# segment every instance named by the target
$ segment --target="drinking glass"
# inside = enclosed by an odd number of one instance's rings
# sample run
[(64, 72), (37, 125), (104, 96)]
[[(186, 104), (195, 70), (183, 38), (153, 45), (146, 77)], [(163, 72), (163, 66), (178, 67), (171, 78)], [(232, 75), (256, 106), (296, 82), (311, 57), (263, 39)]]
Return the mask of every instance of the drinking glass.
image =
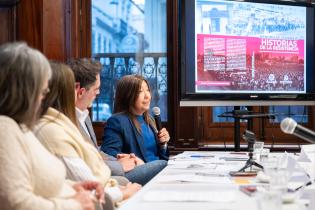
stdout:
[(282, 206), (282, 202), (281, 191), (277, 190), (273, 190), (269, 189), (269, 190), (258, 192), (256, 196), (256, 199), (258, 210), (281, 210)]
[(253, 150), (254, 160), (255, 158), (258, 162), (260, 161), (260, 157), (264, 146), (264, 142), (260, 141), (256, 141), (253, 146)]

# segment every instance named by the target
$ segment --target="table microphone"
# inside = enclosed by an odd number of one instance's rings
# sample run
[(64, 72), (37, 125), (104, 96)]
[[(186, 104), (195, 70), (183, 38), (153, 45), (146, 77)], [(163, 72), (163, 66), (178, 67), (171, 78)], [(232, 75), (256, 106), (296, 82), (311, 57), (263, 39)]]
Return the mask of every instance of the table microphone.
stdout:
[(280, 127), (283, 132), (288, 134), (292, 134), (307, 141), (311, 143), (315, 143), (315, 132), (298, 124), (297, 123), (294, 119), (290, 118), (286, 118), (281, 121)]
[(158, 107), (153, 107), (152, 110), (156, 125), (157, 131), (160, 131), (162, 128), (161, 119), (160, 112), (160, 108)]

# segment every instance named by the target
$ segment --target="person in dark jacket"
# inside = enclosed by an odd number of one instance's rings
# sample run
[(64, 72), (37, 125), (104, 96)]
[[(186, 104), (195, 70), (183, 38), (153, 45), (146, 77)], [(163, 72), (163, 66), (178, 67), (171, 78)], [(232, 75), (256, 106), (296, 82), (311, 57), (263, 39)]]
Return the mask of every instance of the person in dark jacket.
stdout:
[(100, 149), (104, 152), (115, 157), (124, 154), (134, 153), (134, 154), (145, 162), (149, 162), (157, 160), (168, 160), (169, 155), (168, 152), (167, 144), (170, 139), (168, 131), (164, 128), (159, 131), (157, 131), (154, 120), (149, 113), (151, 98), (151, 91), (148, 83), (141, 75), (126, 75), (118, 81), (116, 90), (114, 106), (114, 115), (109, 118), (104, 129), (103, 143)]

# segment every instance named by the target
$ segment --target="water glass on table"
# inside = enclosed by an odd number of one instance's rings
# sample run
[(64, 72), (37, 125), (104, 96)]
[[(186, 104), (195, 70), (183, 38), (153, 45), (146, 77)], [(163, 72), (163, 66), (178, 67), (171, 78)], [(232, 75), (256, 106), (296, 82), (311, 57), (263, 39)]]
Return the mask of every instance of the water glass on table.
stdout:
[(256, 197), (257, 209), (260, 210), (281, 210), (282, 206), (282, 196), (280, 191), (268, 189), (268, 190), (260, 192), (257, 193)]
[(264, 142), (260, 141), (256, 141), (253, 146), (254, 160), (255, 158), (258, 162), (260, 161), (260, 157), (263, 150), (264, 144)]

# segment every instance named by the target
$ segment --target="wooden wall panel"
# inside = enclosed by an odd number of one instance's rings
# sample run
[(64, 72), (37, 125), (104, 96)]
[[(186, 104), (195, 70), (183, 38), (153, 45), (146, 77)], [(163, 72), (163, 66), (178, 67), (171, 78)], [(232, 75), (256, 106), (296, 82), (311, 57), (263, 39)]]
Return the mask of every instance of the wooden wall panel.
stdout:
[(92, 32), (91, 25), (91, 7), (92, 3), (91, 0), (82, 0), (81, 3), (82, 3), (81, 8), (82, 8), (81, 12), (82, 12), (81, 21), (82, 29), (81, 27), (80, 48), (80, 57), (91, 57), (91, 30)]
[(78, 15), (78, 7), (71, 7), (72, 4), (78, 4), (79, 0), (21, 0), (17, 8), (17, 40), (22, 40), (26, 42), (31, 46), (40, 50), (50, 59), (65, 61), (72, 56), (71, 48), (72, 38), (71, 33), (75, 33), (77, 31), (71, 31), (71, 25), (73, 16), (71, 14), (73, 8), (73, 14)]
[(177, 118), (175, 122), (176, 134), (176, 138), (174, 144), (176, 150), (184, 150), (182, 149), (188, 150), (186, 149), (191, 150), (198, 149), (198, 141), (199, 139), (198, 132), (200, 132), (200, 128), (197, 123), (196, 119), (198, 115), (198, 109), (189, 107), (182, 107), (177, 109), (178, 114)]
[(42, 51), (43, 47), (43, 32), (42, 34), (43, 28), (42, 30), (43, 22), (42, 16), (43, 10), (43, 0), (21, 0), (19, 4), (17, 6), (17, 34), (16, 39), (20, 41), (25, 41), (29, 45), (33, 47)]
[(9, 7), (1, 8), (0, 6), (0, 26), (1, 30), (0, 37), (0, 44), (7, 42), (14, 41), (15, 39), (15, 21), (16, 23), (15, 14), (15, 7)]
[(65, 0), (44, 0), (43, 3), (43, 19), (42, 17), (43, 23), (42, 29), (43, 37), (43, 52), (49, 59), (53, 59), (63, 61), (65, 61), (67, 56), (66, 53), (66, 34), (65, 13), (66, 15), (65, 6)]
[(67, 11), (66, 15), (68, 16), (66, 21), (66, 30), (69, 30), (66, 44), (67, 50), (67, 57), (70, 58), (78, 58), (80, 57), (80, 53), (81, 33), (80, 34), (81, 28), (81, 20), (80, 11), (81, 5), (79, 1), (77, 0), (69, 0), (67, 4)]
[(66, 16), (70, 16), (66, 20), (66, 29), (70, 32), (66, 34), (69, 36), (66, 41), (67, 51), (67, 58), (76, 58), (91, 57), (91, 0), (67, 0), (66, 3), (66, 12), (67, 10)]

